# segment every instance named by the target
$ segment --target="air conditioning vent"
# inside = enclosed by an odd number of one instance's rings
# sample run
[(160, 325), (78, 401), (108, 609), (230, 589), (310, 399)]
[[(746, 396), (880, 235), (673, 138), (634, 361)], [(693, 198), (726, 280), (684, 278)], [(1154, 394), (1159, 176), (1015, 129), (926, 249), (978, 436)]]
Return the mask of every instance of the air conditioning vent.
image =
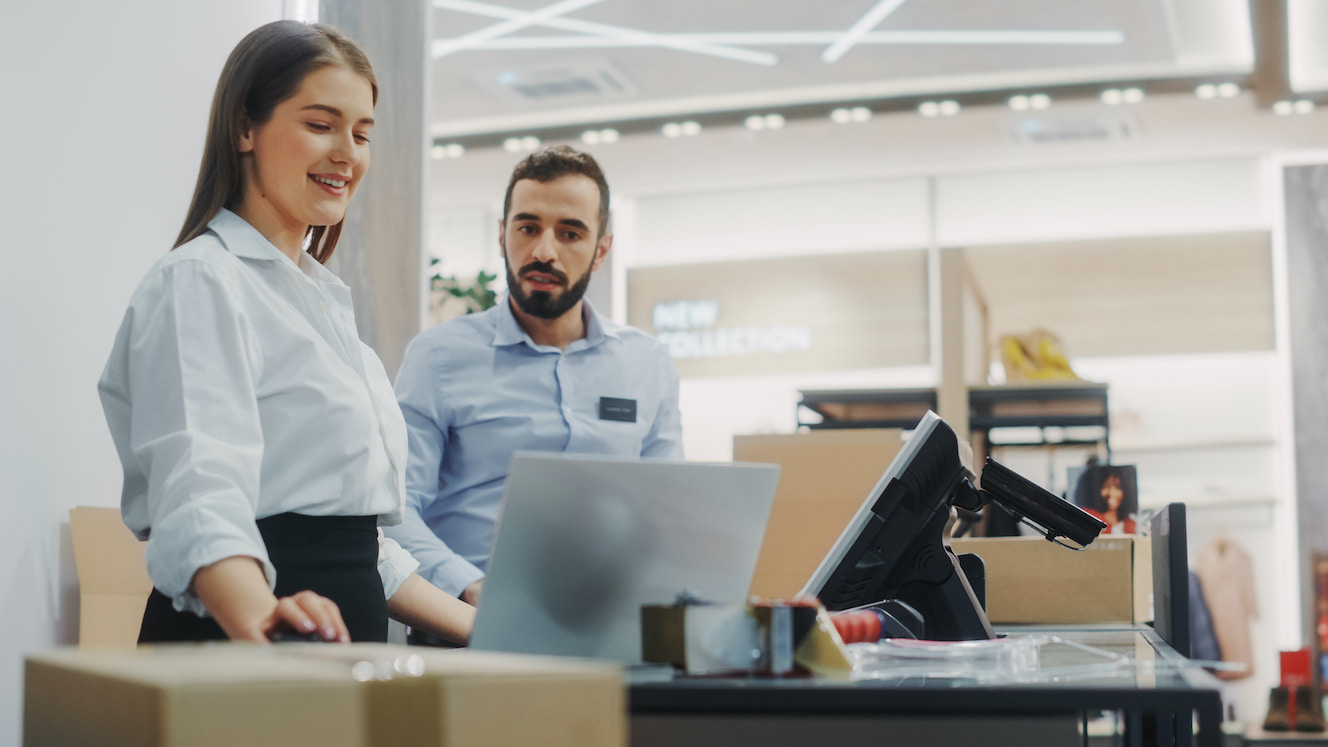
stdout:
[(1014, 142), (1029, 145), (1046, 145), (1088, 143), (1123, 142), (1134, 141), (1138, 136), (1138, 128), (1130, 111), (1125, 109), (1111, 109), (1073, 112), (1044, 112), (1008, 117), (1006, 127), (1007, 134)]
[(503, 71), (480, 75), (478, 83), (493, 95), (506, 100), (527, 103), (578, 103), (602, 101), (627, 97), (637, 94), (637, 88), (620, 72), (604, 59), (571, 64)]

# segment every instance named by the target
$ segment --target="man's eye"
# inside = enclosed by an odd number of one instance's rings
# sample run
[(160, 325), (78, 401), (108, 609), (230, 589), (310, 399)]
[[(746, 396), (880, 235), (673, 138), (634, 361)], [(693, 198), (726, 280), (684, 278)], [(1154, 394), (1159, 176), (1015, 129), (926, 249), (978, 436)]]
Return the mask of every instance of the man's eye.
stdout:
[(307, 125), (312, 129), (321, 132), (326, 132), (331, 130), (331, 127), (327, 124), (315, 122), (311, 122)]
[(581, 238), (579, 233), (573, 232), (566, 232), (564, 236), (566, 241), (572, 242), (577, 241)]
[(366, 144), (370, 143), (370, 140), (366, 135), (355, 135), (356, 142), (362, 144)]

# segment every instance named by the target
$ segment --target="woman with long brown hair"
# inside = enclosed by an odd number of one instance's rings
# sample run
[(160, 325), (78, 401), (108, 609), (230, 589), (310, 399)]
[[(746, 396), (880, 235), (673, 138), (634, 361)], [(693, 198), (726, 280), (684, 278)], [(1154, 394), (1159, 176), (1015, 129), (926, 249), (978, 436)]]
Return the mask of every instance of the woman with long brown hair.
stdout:
[(348, 288), (323, 266), (336, 247), (348, 203), (368, 168), (377, 84), (367, 57), (348, 37), (331, 27), (282, 21), (256, 28), (232, 52), (217, 84), (196, 191), (175, 247), (150, 270), (132, 298), (98, 389), (125, 472), (121, 511), (127, 524), (147, 545), (147, 566), (154, 583), (140, 633), (140, 642), (229, 638), (262, 642), (289, 631), (332, 640), (386, 640), (388, 615), (458, 643), (467, 640), (475, 610), (418, 577), (414, 559), (377, 529), (401, 521), (407, 448), (404, 423), (382, 363), (358, 338)]

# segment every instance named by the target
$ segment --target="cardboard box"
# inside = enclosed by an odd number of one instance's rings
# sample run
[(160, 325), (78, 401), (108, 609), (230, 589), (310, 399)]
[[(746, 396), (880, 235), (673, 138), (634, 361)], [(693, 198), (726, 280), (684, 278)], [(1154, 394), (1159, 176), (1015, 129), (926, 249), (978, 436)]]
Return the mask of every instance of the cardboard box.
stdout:
[(780, 479), (749, 593), (766, 598), (790, 597), (800, 591), (903, 446), (900, 429), (849, 429), (814, 431), (800, 434), (734, 436), (734, 461), (778, 464), (781, 468)]
[(139, 541), (123, 522), (119, 508), (93, 507), (77, 507), (70, 510), (70, 526), (80, 590), (80, 621), (79, 642), (82, 647), (133, 647), (136, 643), (147, 599), (152, 589), (144, 558), (145, 543)]
[(266, 647), (229, 643), (146, 647), (133, 650), (57, 650), (28, 657), (25, 669), (24, 746), (189, 747), (208, 745), (317, 745), (324, 747), (495, 745), (529, 744), (622, 746), (626, 743), (626, 702), (620, 667), (611, 664), (570, 659), (373, 644), (287, 644)]
[(1151, 546), (1148, 539), (1131, 536), (1101, 536), (1080, 553), (1037, 537), (962, 538), (951, 541), (955, 553), (975, 553), (984, 560), (986, 579), (986, 610), (992, 623), (1048, 623), (1059, 624), (1143, 622), (1151, 619)]

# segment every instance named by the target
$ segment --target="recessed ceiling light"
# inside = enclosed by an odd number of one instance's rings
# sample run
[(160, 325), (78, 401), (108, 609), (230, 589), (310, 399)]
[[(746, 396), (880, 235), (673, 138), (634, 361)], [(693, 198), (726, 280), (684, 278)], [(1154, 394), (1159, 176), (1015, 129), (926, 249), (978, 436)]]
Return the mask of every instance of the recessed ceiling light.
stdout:
[(504, 140), (503, 145), (504, 150), (508, 152), (517, 152), (523, 149), (522, 143), (520, 138), (512, 137)]
[(671, 138), (679, 138), (682, 134), (682, 129), (680, 124), (675, 122), (670, 122), (663, 125), (660, 132), (666, 137)]
[(445, 153), (448, 158), (459, 158), (465, 154), (465, 147), (459, 143), (452, 143), (445, 146)]
[(1122, 94), (1123, 98), (1126, 103), (1135, 104), (1140, 103), (1145, 97), (1145, 93), (1142, 88), (1134, 87), (1123, 89)]
[(1240, 88), (1235, 82), (1225, 82), (1217, 85), (1217, 95), (1223, 98), (1232, 98), (1236, 96), (1240, 93)]
[(526, 136), (521, 139), (521, 144), (522, 148), (528, 151), (533, 151), (539, 148), (541, 141), (536, 136)]
[(1299, 100), (1294, 103), (1294, 109), (1297, 114), (1309, 114), (1315, 110), (1315, 102), (1308, 100)]
[(580, 138), (583, 143), (589, 145), (595, 145), (601, 143), (601, 135), (599, 131), (595, 130), (589, 130), (582, 132)]
[(944, 100), (939, 103), (939, 113), (943, 116), (954, 116), (958, 114), (961, 108), (958, 102), (953, 100)]
[(1029, 96), (1024, 95), (1015, 95), (1008, 99), (1007, 104), (1011, 110), (1022, 111), (1027, 110), (1030, 106)]
[(447, 157), (446, 147), (439, 145), (435, 145), (431, 147), (430, 152), (431, 157), (435, 159), (442, 159)]
[(785, 123), (785, 118), (781, 115), (777, 113), (765, 115), (764, 122), (766, 129), (778, 129), (783, 127)]
[(759, 115), (750, 115), (745, 120), (745, 125), (749, 130), (758, 131), (765, 129), (766, 125), (765, 118)]
[(940, 113), (940, 105), (933, 101), (925, 101), (920, 104), (917, 110), (921, 116), (930, 118), (938, 116)]
[(1217, 88), (1216, 84), (1206, 83), (1196, 86), (1195, 93), (1198, 98), (1207, 100), (1217, 98)]
[(1104, 104), (1111, 105), (1117, 105), (1123, 102), (1123, 94), (1121, 90), (1112, 88), (1103, 90), (1100, 95), (1100, 99)]
[(695, 121), (684, 121), (681, 125), (681, 131), (684, 136), (693, 136), (698, 135), (701, 131), (701, 125)]
[(1028, 99), (1030, 108), (1037, 110), (1046, 109), (1051, 105), (1051, 98), (1045, 94), (1032, 94)]
[(600, 141), (607, 144), (616, 143), (620, 137), (620, 133), (616, 129), (606, 128), (599, 131)]
[(831, 111), (830, 115), (830, 119), (837, 124), (860, 123), (869, 121), (873, 115), (872, 111), (868, 107), (862, 106), (848, 108), (838, 108)]
[(1285, 116), (1294, 113), (1294, 106), (1292, 102), (1287, 100), (1277, 101), (1272, 107), (1272, 110), (1275, 114)]

